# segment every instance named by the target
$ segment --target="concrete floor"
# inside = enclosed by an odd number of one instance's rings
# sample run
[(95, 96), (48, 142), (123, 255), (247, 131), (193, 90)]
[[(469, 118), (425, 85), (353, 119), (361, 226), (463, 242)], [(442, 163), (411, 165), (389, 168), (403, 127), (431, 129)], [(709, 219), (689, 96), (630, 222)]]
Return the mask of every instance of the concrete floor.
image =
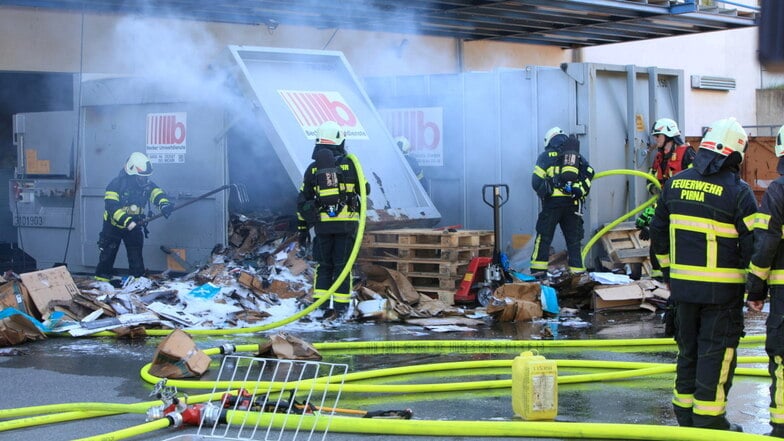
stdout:
[[(148, 338), (142, 341), (125, 341), (108, 338), (50, 338), (17, 347), (23, 354), (16, 356), (0, 356), (3, 391), (0, 397), (0, 409), (75, 402), (129, 403), (148, 401), (152, 386), (139, 377), (141, 367), (150, 362), (160, 338)], [(637, 311), (597, 313), (582, 317), (587, 326), (574, 326), (575, 321), (527, 323), (491, 323), (475, 331), (430, 334), (421, 328), (396, 324), (370, 324), (350, 323), (324, 329), (321, 325), (295, 323), (271, 332), (286, 331), (311, 342), (332, 341), (369, 341), (430, 339), (453, 340), (507, 339), (522, 340), (540, 339), (547, 327), (561, 340), (662, 337), (662, 328), (658, 315)], [(632, 379), (559, 386), (558, 422), (618, 423), (676, 426), (670, 403), (673, 373)], [(351, 409), (382, 410), (412, 408), (415, 419), (431, 420), (514, 421), (510, 389), (422, 394), (391, 394), (343, 393), (338, 407)], [(413, 351), (379, 354), (324, 351), (324, 362), (348, 364), (350, 372), (388, 367), (452, 361), (513, 359), (519, 349), (485, 350), (480, 348), (467, 351)], [(144, 415), (126, 414), (0, 432), (2, 440), (68, 440), (97, 436), (144, 423)], [(761, 434), (768, 432), (769, 380), (765, 377), (737, 376), (729, 398), (728, 419), (743, 426), (746, 433)], [(622, 348), (542, 348), (540, 353), (550, 359), (674, 362), (676, 347), (669, 346)], [(414, 375), (403, 381), (431, 383), (511, 378), (511, 371), (496, 369), (488, 372), (464, 375), (440, 373)], [(197, 345), (204, 350), (225, 343), (241, 344), (258, 343), (264, 336), (254, 335), (196, 337)], [(195, 427), (177, 430), (163, 429), (131, 438), (135, 440), (198, 439)], [(403, 440), (412, 436), (349, 434), (330, 431), (325, 438), (332, 440), (388, 439)], [(747, 334), (763, 334), (765, 314), (747, 313)], [(741, 347), (739, 355), (765, 355), (761, 344)], [(490, 437), (444, 437), (434, 433), (416, 440), (479, 439)], [(209, 374), (216, 375), (218, 357), (214, 357)], [(585, 373), (577, 370), (560, 369), (561, 374)], [(323, 439), (319, 431), (312, 439)], [(309, 439), (301, 433), (295, 439)], [(269, 439), (293, 439), (285, 432), (286, 437)], [(494, 439), (534, 439), (519, 437)]]

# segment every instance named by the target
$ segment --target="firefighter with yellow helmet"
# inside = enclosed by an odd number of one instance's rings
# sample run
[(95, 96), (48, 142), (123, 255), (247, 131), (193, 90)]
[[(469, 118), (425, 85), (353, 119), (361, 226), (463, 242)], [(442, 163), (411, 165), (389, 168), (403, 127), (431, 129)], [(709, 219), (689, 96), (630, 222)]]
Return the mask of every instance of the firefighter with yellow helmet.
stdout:
[(763, 196), (754, 231), (755, 241), (755, 251), (752, 257), (746, 288), (748, 293), (747, 304), (750, 309), (762, 312), (769, 285), (770, 309), (766, 325), (767, 331), (765, 346), (769, 359), (769, 370), (771, 378), (770, 395), (770, 423), (772, 427), (771, 436), (784, 438), (784, 361), (784, 244), (782, 236), (782, 228), (784, 224), (784, 125), (779, 130), (776, 138), (775, 153), (778, 158), (777, 171), (781, 176), (769, 184)]
[(149, 204), (156, 206), (167, 219), (174, 208), (174, 203), (169, 200), (164, 190), (157, 186), (149, 177), (153, 171), (149, 158), (144, 153), (134, 152), (128, 157), (122, 170), (106, 187), (104, 198), (103, 226), (99, 238), (98, 245), (100, 253), (95, 275), (96, 280), (109, 281), (114, 274), (114, 263), (121, 243), (125, 244), (130, 276), (141, 277), (145, 272), (143, 255), (145, 207)]
[(678, 345), (673, 407), (679, 425), (684, 426), (724, 430), (742, 431), (739, 425), (730, 423), (726, 417), (727, 399), (737, 361), (736, 349), (743, 332), (743, 313), (746, 272), (754, 247), (753, 229), (757, 206), (752, 190), (738, 175), (747, 142), (747, 133), (733, 117), (716, 121), (709, 126), (701, 142), (692, 166), (667, 180), (661, 192), (650, 228), (652, 246), (661, 266), (664, 279), (669, 284), (674, 307), (675, 339)]
[[(299, 240), (300, 250), (304, 250), (310, 240), (310, 227), (314, 229), (315, 235), (312, 245), (312, 254), (316, 263), (313, 298), (317, 299), (325, 297), (348, 262), (358, 230), (360, 210), (358, 164), (356, 157), (347, 153), (345, 147), (345, 133), (343, 128), (334, 121), (326, 121), (319, 126), (312, 156), (313, 161), (305, 170), (297, 201)], [(337, 318), (345, 313), (349, 308), (352, 290), (351, 275), (350, 273), (322, 306), (325, 314), (333, 314)]]

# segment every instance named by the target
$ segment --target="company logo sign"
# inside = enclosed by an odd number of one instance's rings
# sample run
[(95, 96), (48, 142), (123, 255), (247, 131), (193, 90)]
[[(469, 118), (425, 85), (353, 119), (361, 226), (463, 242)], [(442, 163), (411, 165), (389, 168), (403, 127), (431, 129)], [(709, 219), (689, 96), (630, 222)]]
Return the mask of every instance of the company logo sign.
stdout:
[(334, 121), (343, 127), (347, 139), (369, 139), (368, 135), (352, 108), (340, 93), (332, 91), (306, 91), (278, 90), (279, 94), (299, 124), (308, 139), (315, 139), (317, 128), (325, 121)]
[(184, 112), (174, 112), (172, 113), (155, 113), (147, 114), (146, 135), (146, 153), (152, 163), (183, 163), (185, 160), (185, 156), (187, 144), (187, 114)]
[(420, 107), (415, 108), (403, 108), (383, 109), (379, 111), (392, 137), (404, 136), (408, 139), (411, 145), (410, 155), (416, 158), (418, 163), (422, 166), (443, 166), (443, 144), (442, 140), (443, 128), (443, 109), (439, 107)]

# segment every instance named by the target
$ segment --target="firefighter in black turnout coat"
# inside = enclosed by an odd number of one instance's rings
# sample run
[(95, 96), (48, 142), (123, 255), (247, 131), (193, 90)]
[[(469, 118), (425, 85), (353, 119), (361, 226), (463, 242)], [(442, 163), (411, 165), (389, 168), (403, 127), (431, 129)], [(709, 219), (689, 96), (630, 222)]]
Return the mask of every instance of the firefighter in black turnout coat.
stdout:
[(581, 254), (581, 242), (584, 236), (584, 225), (582, 215), (582, 205), (589, 192), (594, 173), (593, 169), (579, 153), (579, 142), (574, 135), (568, 136), (558, 127), (552, 127), (546, 134), (544, 138), (545, 151), (539, 155), (532, 177), (532, 187), (541, 200), (542, 208), (537, 219), (536, 230), (537, 236), (535, 240), (530, 269), (532, 273), (547, 272), (551, 244), (554, 237), (555, 228), (559, 225), (566, 241), (569, 269), (573, 272), (585, 272)]
[[(319, 299), (328, 295), (329, 288), (336, 280), (346, 265), (352, 250), (358, 229), (360, 207), (358, 167), (355, 156), (346, 153), (344, 131), (336, 122), (326, 121), (318, 128), (316, 143), (312, 157), (314, 161), (306, 168), (297, 201), (299, 238), (300, 249), (305, 249), (310, 238), (309, 228), (313, 226), (315, 233), (312, 246), (313, 256), (317, 264), (314, 280), (314, 298)], [(351, 274), (349, 273), (330, 298), (322, 305), (322, 309), (342, 314), (348, 309), (352, 293)], [(369, 194), (369, 185), (365, 188)]]
[(743, 431), (738, 425), (732, 424), (726, 419), (726, 404), (737, 360), (736, 350), (743, 331), (743, 311), (746, 270), (753, 251), (753, 229), (757, 206), (752, 190), (738, 175), (747, 141), (747, 133), (733, 117), (717, 121), (710, 125), (702, 140), (692, 166), (669, 179), (663, 187), (650, 227), (652, 245), (661, 265), (664, 279), (669, 285), (674, 306), (675, 336), (678, 348), (673, 406), (679, 425), (724, 430)]
[(747, 306), (756, 311), (762, 311), (769, 286), (770, 290), (770, 310), (767, 321), (766, 351), (769, 357), (769, 373), (771, 377), (770, 395), (771, 399), (770, 410), (770, 423), (773, 429), (770, 436), (784, 438), (784, 372), (784, 308), (784, 238), (781, 233), (784, 222), (784, 125), (779, 130), (776, 140), (775, 153), (778, 158), (777, 171), (781, 176), (769, 184), (763, 196), (754, 231), (755, 243), (755, 251), (752, 257), (747, 283)]
[(104, 199), (105, 203), (105, 210), (103, 214), (103, 226), (99, 238), (98, 245), (100, 252), (95, 278), (102, 281), (109, 281), (113, 275), (113, 267), (120, 244), (124, 241), (129, 267), (129, 274), (134, 277), (142, 277), (145, 271), (143, 259), (144, 228), (143, 224), (145, 207), (148, 203), (156, 206), (167, 219), (175, 207), (168, 198), (165, 192), (148, 178), (153, 172), (149, 158), (141, 152), (134, 152), (129, 156), (123, 169), (106, 187)]

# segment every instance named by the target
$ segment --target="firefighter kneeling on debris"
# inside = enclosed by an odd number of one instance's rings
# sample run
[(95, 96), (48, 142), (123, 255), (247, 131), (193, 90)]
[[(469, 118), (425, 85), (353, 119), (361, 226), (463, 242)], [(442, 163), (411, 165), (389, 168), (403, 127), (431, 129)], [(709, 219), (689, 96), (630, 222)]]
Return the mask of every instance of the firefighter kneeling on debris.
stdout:
[[(326, 121), (318, 128), (316, 142), (312, 156), (313, 162), (306, 168), (297, 201), (299, 240), (300, 249), (305, 249), (310, 239), (309, 227), (314, 227), (315, 235), (312, 245), (313, 257), (317, 264), (314, 279), (314, 299), (320, 299), (328, 295), (329, 289), (344, 269), (350, 256), (357, 234), (359, 222), (360, 203), (356, 157), (347, 153), (345, 149), (345, 132), (336, 122)], [(340, 316), (348, 310), (352, 289), (350, 272), (322, 308), (325, 312), (324, 318), (333, 318), (326, 315)], [(366, 193), (370, 191), (367, 184)]]
[(754, 247), (753, 229), (757, 208), (756, 200), (750, 187), (739, 177), (739, 169), (747, 143), (747, 133), (733, 117), (717, 121), (710, 125), (701, 142), (692, 166), (667, 180), (662, 190), (650, 227), (652, 245), (661, 265), (664, 280), (669, 284), (674, 307), (675, 338), (678, 348), (673, 407), (679, 425), (700, 428), (741, 431), (740, 426), (730, 423), (726, 417), (726, 405), (737, 361), (737, 348), (744, 329), (743, 309), (746, 272)]

